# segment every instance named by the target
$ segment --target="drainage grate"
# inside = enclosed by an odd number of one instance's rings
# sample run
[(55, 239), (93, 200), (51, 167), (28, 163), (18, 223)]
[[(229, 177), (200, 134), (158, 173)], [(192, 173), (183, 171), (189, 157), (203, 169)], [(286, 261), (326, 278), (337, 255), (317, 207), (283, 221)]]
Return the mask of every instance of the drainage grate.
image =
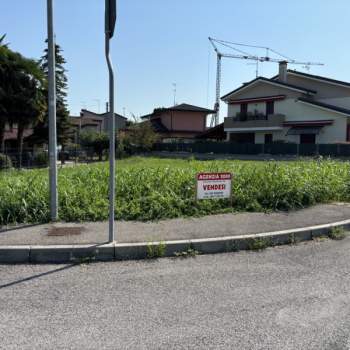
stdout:
[(79, 235), (82, 233), (83, 227), (52, 227), (54, 228), (50, 228), (48, 232), (48, 236), (62, 236)]

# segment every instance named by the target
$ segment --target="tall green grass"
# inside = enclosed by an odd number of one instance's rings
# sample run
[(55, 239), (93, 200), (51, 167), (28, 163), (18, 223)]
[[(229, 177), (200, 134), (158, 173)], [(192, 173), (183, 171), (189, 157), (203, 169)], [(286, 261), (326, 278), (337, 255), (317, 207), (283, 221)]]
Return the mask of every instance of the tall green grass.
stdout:
[[(116, 218), (126, 220), (153, 220), (189, 216), (197, 216), (232, 211), (250, 211), (289, 210), (332, 201), (350, 201), (350, 163), (326, 160), (319, 161), (270, 162), (216, 161), (170, 160), (135, 158), (117, 162), (117, 195)], [(58, 178), (59, 188), (59, 216), (62, 221), (95, 221), (108, 219), (108, 164), (95, 164), (60, 169)], [(48, 192), (48, 173), (46, 169), (37, 170), (0, 172), (0, 226), (15, 223), (40, 223), (49, 221)], [(217, 200), (195, 201), (195, 174), (201, 171), (229, 171), (233, 173), (233, 208), (228, 200)]]

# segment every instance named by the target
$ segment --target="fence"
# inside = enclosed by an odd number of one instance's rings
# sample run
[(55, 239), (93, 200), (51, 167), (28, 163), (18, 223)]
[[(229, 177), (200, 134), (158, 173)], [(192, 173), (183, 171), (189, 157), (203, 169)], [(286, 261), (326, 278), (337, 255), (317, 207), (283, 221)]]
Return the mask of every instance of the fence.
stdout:
[[(42, 168), (48, 166), (49, 160), (48, 151), (42, 150), (24, 149), (21, 155), (14, 149), (5, 149), (3, 153), (0, 153), (0, 170), (14, 168)], [(73, 165), (79, 163), (89, 163), (97, 161), (105, 160), (108, 158), (108, 154), (98, 154), (90, 148), (78, 149), (74, 148), (72, 149), (68, 149), (63, 152), (58, 152), (57, 159), (63, 163), (67, 163)]]
[(282, 143), (260, 144), (240, 144), (228, 142), (197, 142), (193, 143), (159, 143), (155, 144), (153, 150), (159, 152), (163, 151), (172, 152), (204, 153), (225, 154), (252, 155), (264, 154), (279, 155), (312, 156), (350, 157), (350, 144), (302, 144)]

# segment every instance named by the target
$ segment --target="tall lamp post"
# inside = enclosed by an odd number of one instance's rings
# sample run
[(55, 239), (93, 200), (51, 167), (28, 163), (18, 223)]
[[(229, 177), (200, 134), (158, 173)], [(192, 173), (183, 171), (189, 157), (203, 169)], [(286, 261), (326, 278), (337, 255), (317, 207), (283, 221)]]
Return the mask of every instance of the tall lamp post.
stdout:
[(58, 221), (58, 206), (57, 183), (57, 142), (56, 119), (56, 90), (55, 67), (55, 45), (53, 25), (53, 0), (47, 0), (47, 16), (48, 38), (48, 84), (49, 96), (48, 100), (49, 122), (49, 170), (50, 202), (50, 211), (51, 221)]
[(116, 0), (105, 0), (105, 52), (109, 75), (109, 169), (110, 167), (109, 174), (109, 242), (115, 241), (115, 225), (114, 221), (115, 199), (115, 127), (114, 104), (114, 73), (110, 55), (110, 41), (113, 36), (115, 27), (117, 10), (117, 4)]

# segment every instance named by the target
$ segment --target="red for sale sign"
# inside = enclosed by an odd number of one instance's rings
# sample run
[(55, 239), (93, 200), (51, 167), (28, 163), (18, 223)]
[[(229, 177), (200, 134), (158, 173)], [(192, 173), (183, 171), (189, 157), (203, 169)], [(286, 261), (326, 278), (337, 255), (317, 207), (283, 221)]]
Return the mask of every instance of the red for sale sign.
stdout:
[(198, 173), (197, 176), (197, 200), (206, 199), (214, 199), (231, 198), (232, 173)]

